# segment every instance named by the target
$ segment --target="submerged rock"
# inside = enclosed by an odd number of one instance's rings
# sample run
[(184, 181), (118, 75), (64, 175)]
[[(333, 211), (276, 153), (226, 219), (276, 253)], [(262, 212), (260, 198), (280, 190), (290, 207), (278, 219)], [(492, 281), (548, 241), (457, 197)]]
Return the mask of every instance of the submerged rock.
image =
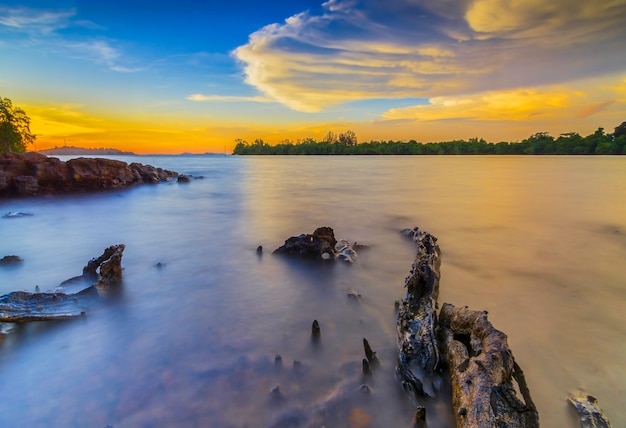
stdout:
[(32, 213), (16, 212), (9, 212), (4, 215), (3, 214), (3, 218), (7, 218), (8, 219), (13, 218), (17, 218), (33, 216), (33, 214)]

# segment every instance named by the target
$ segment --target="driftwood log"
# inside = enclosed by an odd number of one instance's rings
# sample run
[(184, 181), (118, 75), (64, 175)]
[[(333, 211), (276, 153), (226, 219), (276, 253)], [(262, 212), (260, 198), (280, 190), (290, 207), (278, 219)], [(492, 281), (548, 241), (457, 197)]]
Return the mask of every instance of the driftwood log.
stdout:
[[(483, 311), (474, 311), (444, 303), (439, 316), (439, 330), (445, 357), (449, 370), (452, 386), (452, 398), (458, 427), (486, 428), (491, 427), (530, 428), (539, 427), (539, 419), (537, 410), (533, 402), (521, 368), (515, 361), (507, 343), (507, 336), (502, 332), (494, 328), (487, 318), (487, 313)], [(522, 395), (518, 398), (517, 390)]]
[(102, 256), (90, 260), (83, 270), (83, 275), (64, 281), (57, 289), (61, 289), (68, 284), (79, 281), (96, 281), (92, 285), (77, 293), (69, 294), (57, 291), (43, 293), (39, 292), (33, 293), (22, 291), (11, 292), (0, 297), (0, 322), (24, 323), (24, 322), (63, 319), (77, 317), (85, 314), (87, 304), (95, 298), (108, 296), (118, 291), (122, 281), (122, 269), (121, 264), (122, 254), (125, 248), (123, 243), (106, 248)]
[(424, 381), (434, 374), (439, 362), (439, 351), (436, 341), (436, 315), (440, 273), (440, 250), (435, 237), (428, 233), (415, 228), (406, 230), (402, 233), (410, 238), (417, 244), (417, 253), (410, 274), (405, 281), (407, 292), (406, 296), (400, 303), (397, 318), (397, 330), (400, 348), (396, 373), (404, 389), (412, 394), (416, 402), (426, 394), (424, 390)]

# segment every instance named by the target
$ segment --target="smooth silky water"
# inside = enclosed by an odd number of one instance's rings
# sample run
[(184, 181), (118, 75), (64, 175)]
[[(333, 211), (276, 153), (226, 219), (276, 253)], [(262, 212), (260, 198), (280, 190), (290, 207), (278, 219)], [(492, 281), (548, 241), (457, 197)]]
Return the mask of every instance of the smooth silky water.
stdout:
[[(616, 427), (626, 426), (626, 263), (626, 157), (294, 157), (169, 156), (160, 157), (120, 157), (123, 161), (150, 164), (205, 178), (104, 193), (0, 201), (0, 215), (17, 211), (34, 214), (23, 218), (0, 218), (0, 256), (15, 254), (24, 258), (22, 266), (0, 269), (0, 292), (47, 290), (80, 273), (86, 262), (111, 244), (125, 243), (123, 295), (117, 300), (92, 307), (85, 317), (71, 321), (2, 326), (8, 332), (0, 342), (0, 426), (13, 427), (261, 427), (326, 412), (330, 426), (410, 426), (412, 405), (393, 377), (397, 348), (394, 302), (404, 297), (404, 280), (416, 255), (412, 243), (399, 235), (401, 228), (418, 226), (438, 237), (442, 252), (440, 301), (488, 311), (491, 322), (508, 335), (509, 346), (524, 371), (543, 427), (578, 426), (566, 402), (567, 394), (580, 388), (595, 396)], [(368, 245), (357, 265), (314, 263), (272, 256), (271, 252), (291, 236), (309, 232), (320, 226), (332, 226), (337, 237)], [(454, 423), (445, 397), (427, 404), (429, 427), (447, 427)], [(362, 338), (366, 336), (382, 363), (370, 380), (361, 377)], [(312, 320), (319, 320), (323, 336), (318, 344), (310, 342)], [(373, 389), (369, 396), (356, 391), (364, 381)], [(279, 384), (283, 398), (272, 398), (269, 391)], [(346, 296), (352, 289), (363, 296), (357, 303)], [(282, 368), (274, 363), (275, 354), (282, 355)], [(261, 257), (255, 253), (259, 244), (265, 249)]]

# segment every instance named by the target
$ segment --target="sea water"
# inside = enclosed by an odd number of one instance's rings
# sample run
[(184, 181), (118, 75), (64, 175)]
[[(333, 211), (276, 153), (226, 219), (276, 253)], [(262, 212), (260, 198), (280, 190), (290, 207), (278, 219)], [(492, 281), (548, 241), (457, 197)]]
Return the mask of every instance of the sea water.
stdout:
[[(568, 393), (581, 389), (595, 396), (615, 426), (626, 426), (626, 259), (626, 157), (507, 157), (503, 156), (329, 157), (143, 156), (116, 159), (153, 165), (195, 176), (190, 182), (138, 186), (127, 190), (0, 201), (0, 215), (19, 211), (33, 216), (0, 218), (0, 257), (15, 254), (25, 259), (21, 266), (0, 268), (0, 292), (50, 290), (66, 279), (80, 274), (86, 262), (112, 244), (125, 243), (123, 293), (118, 300), (90, 308), (85, 316), (74, 321), (5, 325), (0, 345), (0, 426), (23, 427), (257, 427), (312, 423), (322, 414), (328, 426), (410, 426), (414, 406), (394, 378), (397, 343), (394, 303), (405, 295), (404, 282), (416, 253), (412, 243), (398, 234), (402, 228), (418, 226), (436, 236), (443, 251), (439, 301), (487, 311), (493, 325), (506, 333), (514, 356), (524, 371), (543, 427), (578, 426), (566, 402)], [(304, 262), (271, 255), (288, 237), (314, 231), (318, 226), (332, 226), (337, 237), (367, 245), (355, 265)], [(446, 427), (454, 424), (448, 396), (427, 403), (429, 427)], [(371, 378), (361, 375), (362, 338), (366, 337), (382, 362)], [(317, 319), (323, 332), (320, 342), (311, 342), (311, 322)], [(362, 382), (372, 387), (370, 395), (359, 392)], [(361, 299), (347, 297), (354, 291)]]

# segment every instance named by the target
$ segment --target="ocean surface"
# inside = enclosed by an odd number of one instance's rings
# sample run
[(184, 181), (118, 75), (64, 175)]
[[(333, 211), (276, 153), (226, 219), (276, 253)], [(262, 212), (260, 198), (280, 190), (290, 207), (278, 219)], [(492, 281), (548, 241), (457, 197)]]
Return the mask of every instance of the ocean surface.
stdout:
[[(489, 311), (489, 320), (507, 335), (513, 354), (524, 371), (543, 427), (578, 427), (575, 416), (565, 401), (569, 393), (581, 389), (595, 396), (616, 428), (626, 424), (626, 157), (470, 157), (324, 157), (145, 156), (113, 158), (162, 167), (198, 177), (189, 183), (163, 183), (104, 193), (0, 201), (0, 215), (20, 211), (33, 216), (0, 219), (0, 256), (15, 254), (25, 259), (20, 267), (0, 268), (0, 295), (15, 290), (50, 290), (66, 279), (81, 274), (84, 265), (111, 244), (125, 243), (123, 292), (120, 298), (91, 308), (78, 320), (2, 327), (7, 334), (0, 336), (0, 427), (230, 427), (313, 426), (321, 415), (328, 427), (409, 427), (413, 406), (393, 377), (397, 350), (394, 302), (405, 295), (403, 284), (416, 254), (412, 243), (398, 234), (402, 228), (418, 226), (436, 236), (443, 252), (439, 301)], [(320, 226), (332, 226), (337, 237), (367, 245), (357, 265), (310, 263), (271, 255), (289, 236), (310, 233)], [(454, 426), (450, 403), (443, 397), (426, 403), (429, 428)], [(363, 337), (377, 352), (382, 364), (368, 380), (362, 377)], [(311, 322), (317, 319), (323, 332), (319, 344), (310, 341)], [(372, 387), (369, 395), (358, 391), (362, 382)], [(362, 296), (358, 301), (347, 297), (352, 290)]]

